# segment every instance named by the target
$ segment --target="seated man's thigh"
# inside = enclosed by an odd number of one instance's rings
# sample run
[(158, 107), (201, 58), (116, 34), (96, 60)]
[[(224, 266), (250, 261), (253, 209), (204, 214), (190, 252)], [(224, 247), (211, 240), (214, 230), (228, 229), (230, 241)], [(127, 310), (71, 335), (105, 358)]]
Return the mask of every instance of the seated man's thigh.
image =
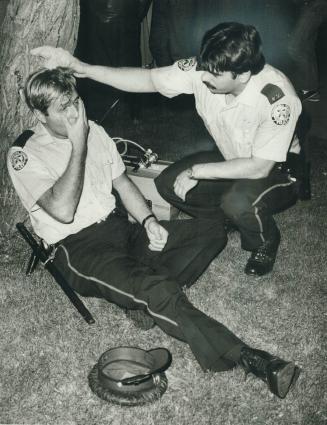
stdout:
[(141, 233), (137, 242), (133, 248), (135, 256), (142, 262), (147, 264), (152, 268), (158, 271), (167, 273), (169, 277), (174, 279), (178, 282), (180, 286), (191, 285), (208, 266), (213, 259), (222, 251), (226, 244), (227, 238), (222, 219), (187, 219), (185, 220), (161, 221), (160, 224), (168, 230), (169, 234), (167, 243), (162, 252), (151, 251), (148, 247), (148, 241), (146, 233)]

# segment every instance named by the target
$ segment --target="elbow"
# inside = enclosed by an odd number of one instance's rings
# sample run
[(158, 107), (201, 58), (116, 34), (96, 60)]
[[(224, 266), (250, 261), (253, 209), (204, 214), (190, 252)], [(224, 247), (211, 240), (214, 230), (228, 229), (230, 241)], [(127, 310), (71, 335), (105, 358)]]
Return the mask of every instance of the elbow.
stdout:
[(38, 201), (38, 205), (50, 216), (55, 220), (63, 224), (69, 224), (74, 221), (77, 205), (62, 200), (59, 202), (45, 196)]
[(57, 211), (54, 217), (56, 220), (63, 224), (71, 224), (74, 220), (75, 215), (75, 211), (67, 210), (60, 210), (62, 211)]
[(56, 219), (63, 224), (70, 224), (74, 221), (74, 217), (61, 217)]
[(271, 163), (264, 167), (258, 167), (252, 178), (256, 179), (260, 179), (267, 178), (272, 170), (275, 164), (275, 162), (271, 162)]
[(270, 173), (270, 169), (268, 170), (261, 170), (257, 172), (254, 178), (257, 179), (261, 179), (266, 178), (268, 177)]

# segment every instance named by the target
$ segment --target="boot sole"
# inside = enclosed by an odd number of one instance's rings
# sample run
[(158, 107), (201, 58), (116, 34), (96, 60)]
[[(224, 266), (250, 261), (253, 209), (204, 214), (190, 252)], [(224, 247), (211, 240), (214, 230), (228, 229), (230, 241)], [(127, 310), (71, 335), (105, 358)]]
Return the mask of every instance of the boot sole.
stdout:
[(281, 398), (285, 398), (290, 389), (292, 385), (294, 385), (298, 377), (300, 372), (299, 368), (295, 366), (295, 364), (291, 362), (286, 365), (278, 374), (276, 378), (277, 395)]

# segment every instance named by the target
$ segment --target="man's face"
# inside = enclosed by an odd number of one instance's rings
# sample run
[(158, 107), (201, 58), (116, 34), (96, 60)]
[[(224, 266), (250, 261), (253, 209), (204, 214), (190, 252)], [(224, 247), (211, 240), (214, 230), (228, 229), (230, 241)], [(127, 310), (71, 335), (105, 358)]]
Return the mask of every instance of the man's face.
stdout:
[(242, 85), (237, 75), (235, 79), (230, 71), (226, 71), (214, 74), (204, 70), (201, 78), (203, 83), (207, 86), (211, 93), (216, 94), (232, 94), (236, 95), (239, 94)]
[(53, 101), (48, 108), (47, 115), (42, 114), (43, 118), (42, 121), (46, 128), (47, 128), (51, 135), (58, 138), (67, 138), (68, 136), (66, 123), (66, 119), (71, 124), (75, 123), (78, 117), (80, 112), (79, 103), (79, 96), (75, 90), (74, 90), (70, 96), (66, 95), (62, 95)]

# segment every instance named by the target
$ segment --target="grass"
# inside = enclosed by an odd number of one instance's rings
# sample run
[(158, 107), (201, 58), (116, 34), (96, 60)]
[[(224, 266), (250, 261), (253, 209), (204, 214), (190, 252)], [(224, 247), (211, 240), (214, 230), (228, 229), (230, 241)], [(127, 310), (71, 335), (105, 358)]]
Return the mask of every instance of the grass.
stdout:
[[(0, 255), (2, 274), (0, 290), (1, 352), (0, 424), (12, 424), (123, 425), (127, 424), (176, 425), (318, 425), (327, 423), (327, 383), (325, 371), (326, 353), (326, 288), (327, 254), (325, 237), (326, 227), (327, 148), (325, 139), (312, 140), (312, 201), (300, 203), (276, 217), (283, 237), (274, 271), (266, 277), (254, 279), (244, 275), (243, 268), (248, 254), (241, 250), (237, 233), (231, 234), (226, 248), (194, 286), (186, 292), (194, 304), (225, 324), (248, 343), (297, 362), (303, 369), (297, 385), (285, 400), (278, 399), (269, 392), (264, 383), (250, 376), (244, 382), (244, 374), (238, 369), (219, 374), (203, 373), (186, 345), (166, 335), (156, 327), (146, 332), (135, 328), (118, 307), (97, 299), (85, 299), (96, 321), (91, 327), (83, 321), (63, 293), (48, 274), (40, 268), (29, 278), (24, 273), (29, 253), (26, 244), (15, 234), (3, 238)], [(88, 388), (87, 375), (101, 354), (109, 348), (119, 345), (138, 346), (145, 349), (163, 346), (172, 351), (173, 363), (167, 373), (169, 384), (167, 391), (159, 402), (141, 407), (122, 408), (100, 400)], [(118, 120), (113, 124), (109, 122), (113, 136), (129, 137), (151, 147), (160, 136), (159, 151), (179, 155), (181, 149), (190, 151), (196, 149), (193, 139), (205, 139), (206, 135), (194, 117), (185, 109), (178, 118), (175, 110), (165, 113), (165, 122), (160, 122), (160, 114), (149, 113), (148, 118), (135, 127)]]

